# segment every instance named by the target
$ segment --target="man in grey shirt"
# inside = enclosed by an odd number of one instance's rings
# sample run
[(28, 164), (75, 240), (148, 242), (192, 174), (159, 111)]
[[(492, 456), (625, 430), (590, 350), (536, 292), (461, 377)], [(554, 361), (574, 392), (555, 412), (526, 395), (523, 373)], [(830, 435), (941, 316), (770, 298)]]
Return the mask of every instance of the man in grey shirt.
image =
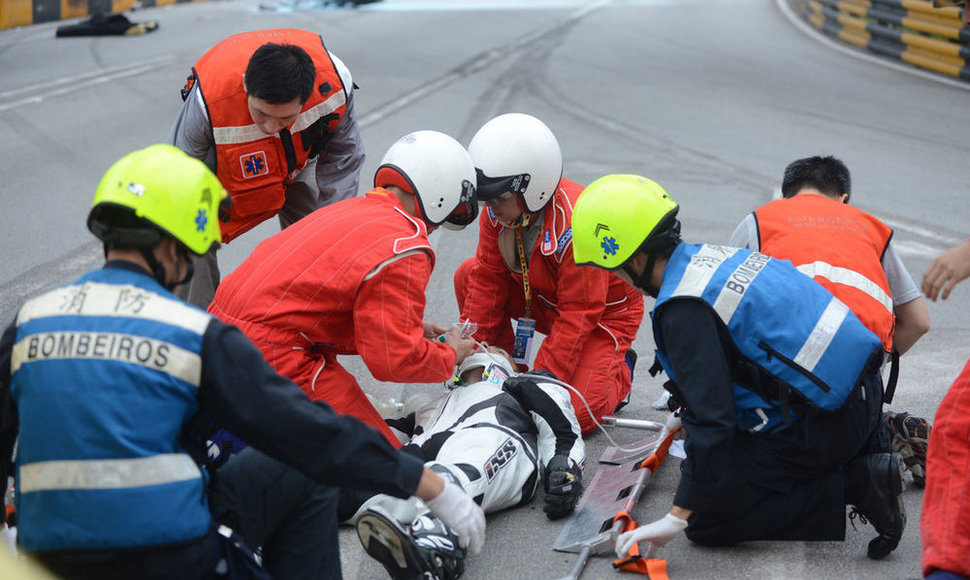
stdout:
[[(850, 173), (843, 162), (833, 157), (816, 156), (792, 161), (785, 170), (782, 186), (783, 199), (769, 203), (748, 214), (731, 236), (728, 245), (760, 251), (773, 257), (790, 260), (802, 272), (813, 277), (845, 303), (870, 330), (879, 335), (887, 352), (906, 353), (930, 328), (929, 312), (922, 294), (896, 252), (892, 243), (892, 229), (870, 214), (848, 206), (851, 184)], [(904, 413), (886, 412), (893, 450), (900, 454), (918, 487), (925, 485), (925, 465), (930, 424), (924, 419)]]
[[(234, 202), (234, 207), (220, 218), (225, 243), (276, 214), (283, 229), (318, 208), (356, 195), (365, 154), (354, 112), (352, 75), (344, 63), (327, 51), (318, 35), (303, 31), (267, 30), (235, 35), (213, 47), (196, 63), (186, 91), (184, 104), (171, 129), (168, 142), (206, 163), (218, 176)], [(195, 261), (195, 274), (181, 292), (183, 299), (204, 309), (211, 301), (221, 278), (215, 249)]]

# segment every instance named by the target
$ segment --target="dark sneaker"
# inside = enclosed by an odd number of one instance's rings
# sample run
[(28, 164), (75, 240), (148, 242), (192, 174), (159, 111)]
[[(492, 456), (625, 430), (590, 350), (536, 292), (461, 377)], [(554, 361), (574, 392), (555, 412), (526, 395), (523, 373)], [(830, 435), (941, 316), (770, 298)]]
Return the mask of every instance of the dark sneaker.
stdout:
[(635, 350), (631, 348), (627, 352), (624, 359), (630, 373), (631, 379), (631, 385), (630, 389), (624, 398), (620, 401), (615, 409), (616, 412), (628, 405), (631, 401), (633, 377), (638, 356)]
[(894, 452), (898, 454), (911, 474), (915, 485), (919, 487), (925, 487), (926, 469), (926, 458), (928, 441), (931, 430), (931, 426), (925, 419), (904, 413), (886, 412), (890, 431), (892, 448)]
[(872, 524), (879, 535), (868, 544), (868, 557), (872, 559), (883, 559), (897, 547), (905, 527), (906, 517), (901, 495), (902, 489), (901, 471), (898, 454), (892, 453), (878, 453), (867, 455), (852, 462), (846, 467), (847, 502), (855, 506), (850, 515), (850, 521), (859, 515), (864, 523), (868, 522)]
[(436, 518), (425, 516), (418, 517), (408, 530), (379, 506), (374, 506), (363, 513), (357, 521), (356, 528), (359, 539), (366, 552), (381, 563), (394, 580), (455, 580), (463, 574), (466, 550), (460, 546), (457, 534)]
[(629, 369), (631, 377), (631, 382), (632, 384), (635, 369), (638, 357), (636, 351), (630, 348), (625, 355), (625, 361)]

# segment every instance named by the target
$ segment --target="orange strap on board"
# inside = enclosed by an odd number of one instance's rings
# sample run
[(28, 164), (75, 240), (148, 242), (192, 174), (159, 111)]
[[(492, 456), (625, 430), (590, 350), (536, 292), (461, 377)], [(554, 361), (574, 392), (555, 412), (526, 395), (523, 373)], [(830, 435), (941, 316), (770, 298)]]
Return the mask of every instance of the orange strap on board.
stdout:
[(670, 431), (654, 453), (649, 456), (641, 463), (640, 468), (648, 468), (653, 474), (657, 469), (666, 457), (675, 435), (681, 429), (681, 425), (670, 430)]
[[(621, 558), (614, 561), (613, 565), (615, 569), (639, 573), (645, 575), (651, 580), (669, 580), (666, 569), (666, 560), (646, 558), (641, 557), (638, 544), (634, 544), (625, 558)], [(671, 430), (655, 452), (643, 460), (640, 466), (641, 469), (649, 469), (653, 474), (666, 457), (674, 435), (682, 427), (678, 426)], [(628, 513), (621, 509), (614, 518), (614, 523), (622, 521), (621, 533), (636, 529), (638, 525)]]
[[(639, 573), (645, 575), (651, 580), (669, 580), (666, 570), (666, 561), (662, 559), (654, 559), (642, 558), (639, 553), (639, 546), (635, 543), (626, 557), (615, 560), (613, 564), (614, 569)], [(619, 511), (613, 521), (623, 521), (622, 533), (636, 529), (638, 525), (627, 512)]]

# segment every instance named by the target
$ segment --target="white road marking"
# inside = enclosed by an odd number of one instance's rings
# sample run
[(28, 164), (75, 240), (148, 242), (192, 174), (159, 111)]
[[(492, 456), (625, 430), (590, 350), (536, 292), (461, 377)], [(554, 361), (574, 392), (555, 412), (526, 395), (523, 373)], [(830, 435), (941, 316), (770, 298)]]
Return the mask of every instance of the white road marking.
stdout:
[[(0, 101), (13, 98), (17, 100), (0, 104), (0, 112), (29, 104), (41, 102), (50, 98), (72, 93), (87, 88), (122, 78), (136, 75), (169, 65), (175, 62), (174, 57), (169, 56), (162, 58), (133, 64), (94, 71), (2, 92), (0, 92)], [(21, 95), (29, 95), (23, 97), (17, 98)]]

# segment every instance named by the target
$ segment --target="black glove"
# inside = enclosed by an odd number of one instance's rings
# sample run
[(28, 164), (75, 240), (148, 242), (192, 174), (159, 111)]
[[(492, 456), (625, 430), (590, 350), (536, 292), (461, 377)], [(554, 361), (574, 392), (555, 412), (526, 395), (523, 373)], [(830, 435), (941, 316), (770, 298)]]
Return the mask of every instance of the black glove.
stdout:
[(556, 455), (547, 463), (545, 477), (545, 502), (544, 511), (549, 519), (554, 520), (564, 517), (572, 513), (583, 491), (582, 476), (581, 468), (564, 455)]

